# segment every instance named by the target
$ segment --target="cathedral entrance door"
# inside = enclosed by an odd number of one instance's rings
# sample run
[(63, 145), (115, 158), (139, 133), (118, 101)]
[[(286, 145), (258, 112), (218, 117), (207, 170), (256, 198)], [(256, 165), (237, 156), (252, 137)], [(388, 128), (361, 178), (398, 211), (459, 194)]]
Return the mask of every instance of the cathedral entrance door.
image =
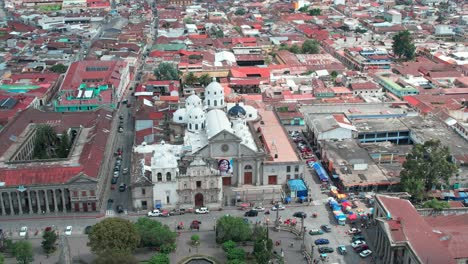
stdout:
[(199, 193), (198, 192), (195, 196), (195, 207), (202, 207), (204, 204), (204, 199), (203, 194)]
[(244, 184), (252, 184), (252, 172), (244, 172)]

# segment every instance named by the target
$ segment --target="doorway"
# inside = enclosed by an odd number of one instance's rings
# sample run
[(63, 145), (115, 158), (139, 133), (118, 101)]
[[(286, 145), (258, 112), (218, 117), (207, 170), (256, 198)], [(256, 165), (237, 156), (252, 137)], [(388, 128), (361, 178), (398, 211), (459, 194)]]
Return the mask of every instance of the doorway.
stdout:
[(195, 207), (200, 207), (204, 206), (204, 199), (203, 194), (199, 193), (198, 192), (195, 196)]

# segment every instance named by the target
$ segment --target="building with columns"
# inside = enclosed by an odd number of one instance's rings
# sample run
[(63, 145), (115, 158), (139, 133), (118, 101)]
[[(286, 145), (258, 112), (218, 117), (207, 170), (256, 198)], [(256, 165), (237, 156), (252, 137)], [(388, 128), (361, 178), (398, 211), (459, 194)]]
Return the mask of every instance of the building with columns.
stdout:
[(440, 216), (446, 220), (442, 226), (436, 227), (430, 222), (436, 217), (422, 217), (408, 200), (382, 195), (377, 195), (373, 215), (373, 217), (376, 222), (376, 227), (373, 244), (374, 246), (374, 256), (378, 263), (399, 264), (455, 263), (466, 263), (468, 256), (466, 253), (466, 236), (468, 235), (467, 228), (466, 215), (456, 216), (464, 224), (452, 227), (451, 228), (452, 216)]
[[(103, 194), (109, 181), (105, 180), (110, 177), (111, 165), (104, 157), (112, 153), (112, 144), (116, 129), (112, 129), (113, 111), (109, 109), (103, 108), (90, 112), (85, 115), (78, 113), (68, 113), (42, 112), (36, 109), (29, 108), (19, 113), (0, 133), (0, 205), (1, 215), (10, 215), (33, 214), (60, 212), (94, 212), (99, 211), (102, 204)], [(67, 133), (72, 143), (67, 158), (43, 159), (33, 159), (34, 145), (37, 129), (39, 124), (49, 124), (57, 134)]]
[(223, 87), (214, 80), (205, 89), (205, 97), (203, 102), (195, 93), (185, 99), (185, 107), (174, 111), (172, 125), (184, 127), (183, 144), (170, 146), (170, 151), (166, 151), (164, 157), (171, 160), (171, 164), (177, 159), (179, 173), (175, 175), (176, 191), (170, 198), (167, 193), (173, 193), (164, 182), (164, 174), (160, 182), (154, 174), (158, 167), (150, 161), (158, 154), (148, 154), (160, 152), (169, 148), (167, 143), (150, 145), (144, 143), (133, 150), (140, 154), (132, 163), (137, 164), (143, 160), (146, 172), (142, 171), (138, 175), (134, 175), (132, 182), (141, 186), (145, 181), (140, 179), (151, 171), (151, 183), (147, 182), (147, 186), (153, 183), (153, 200), (149, 201), (134, 197), (134, 207), (141, 207), (137, 203), (150, 204), (156, 208), (160, 201), (159, 197), (161, 192), (167, 194), (164, 200), (172, 202), (162, 203), (162, 207), (177, 208), (191, 208), (204, 206), (217, 207), (247, 202), (268, 203), (282, 198), (282, 186), (288, 179), (299, 178), (303, 176), (304, 167), (285, 131), (272, 109), (262, 105), (255, 106), (245, 103), (226, 103)]

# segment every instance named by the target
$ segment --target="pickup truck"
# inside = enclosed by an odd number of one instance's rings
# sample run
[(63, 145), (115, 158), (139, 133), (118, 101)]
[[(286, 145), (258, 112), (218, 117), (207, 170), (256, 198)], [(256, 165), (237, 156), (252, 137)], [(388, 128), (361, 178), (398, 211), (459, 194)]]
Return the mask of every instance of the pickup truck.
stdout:
[(155, 209), (155, 210), (148, 212), (148, 217), (158, 217), (162, 215), (162, 214), (159, 210)]
[(208, 208), (204, 207), (202, 207), (200, 208), (195, 210), (195, 213), (198, 214), (208, 214), (209, 212)]

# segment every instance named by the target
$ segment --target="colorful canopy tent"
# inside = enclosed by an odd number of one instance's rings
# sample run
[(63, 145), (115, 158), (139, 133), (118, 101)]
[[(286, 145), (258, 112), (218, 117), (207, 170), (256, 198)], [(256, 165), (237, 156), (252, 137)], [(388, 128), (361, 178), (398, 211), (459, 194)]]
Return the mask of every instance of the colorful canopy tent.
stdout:
[(288, 180), (288, 184), (289, 188), (291, 191), (291, 196), (294, 197), (308, 197), (308, 189), (306, 185), (302, 179), (290, 179), (292, 180)]
[(349, 214), (348, 217), (349, 220), (356, 220), (357, 219), (357, 215), (355, 214)]
[(319, 162), (314, 162), (312, 166), (315, 170), (317, 174), (322, 182), (327, 182), (329, 181), (329, 177), (325, 170)]

